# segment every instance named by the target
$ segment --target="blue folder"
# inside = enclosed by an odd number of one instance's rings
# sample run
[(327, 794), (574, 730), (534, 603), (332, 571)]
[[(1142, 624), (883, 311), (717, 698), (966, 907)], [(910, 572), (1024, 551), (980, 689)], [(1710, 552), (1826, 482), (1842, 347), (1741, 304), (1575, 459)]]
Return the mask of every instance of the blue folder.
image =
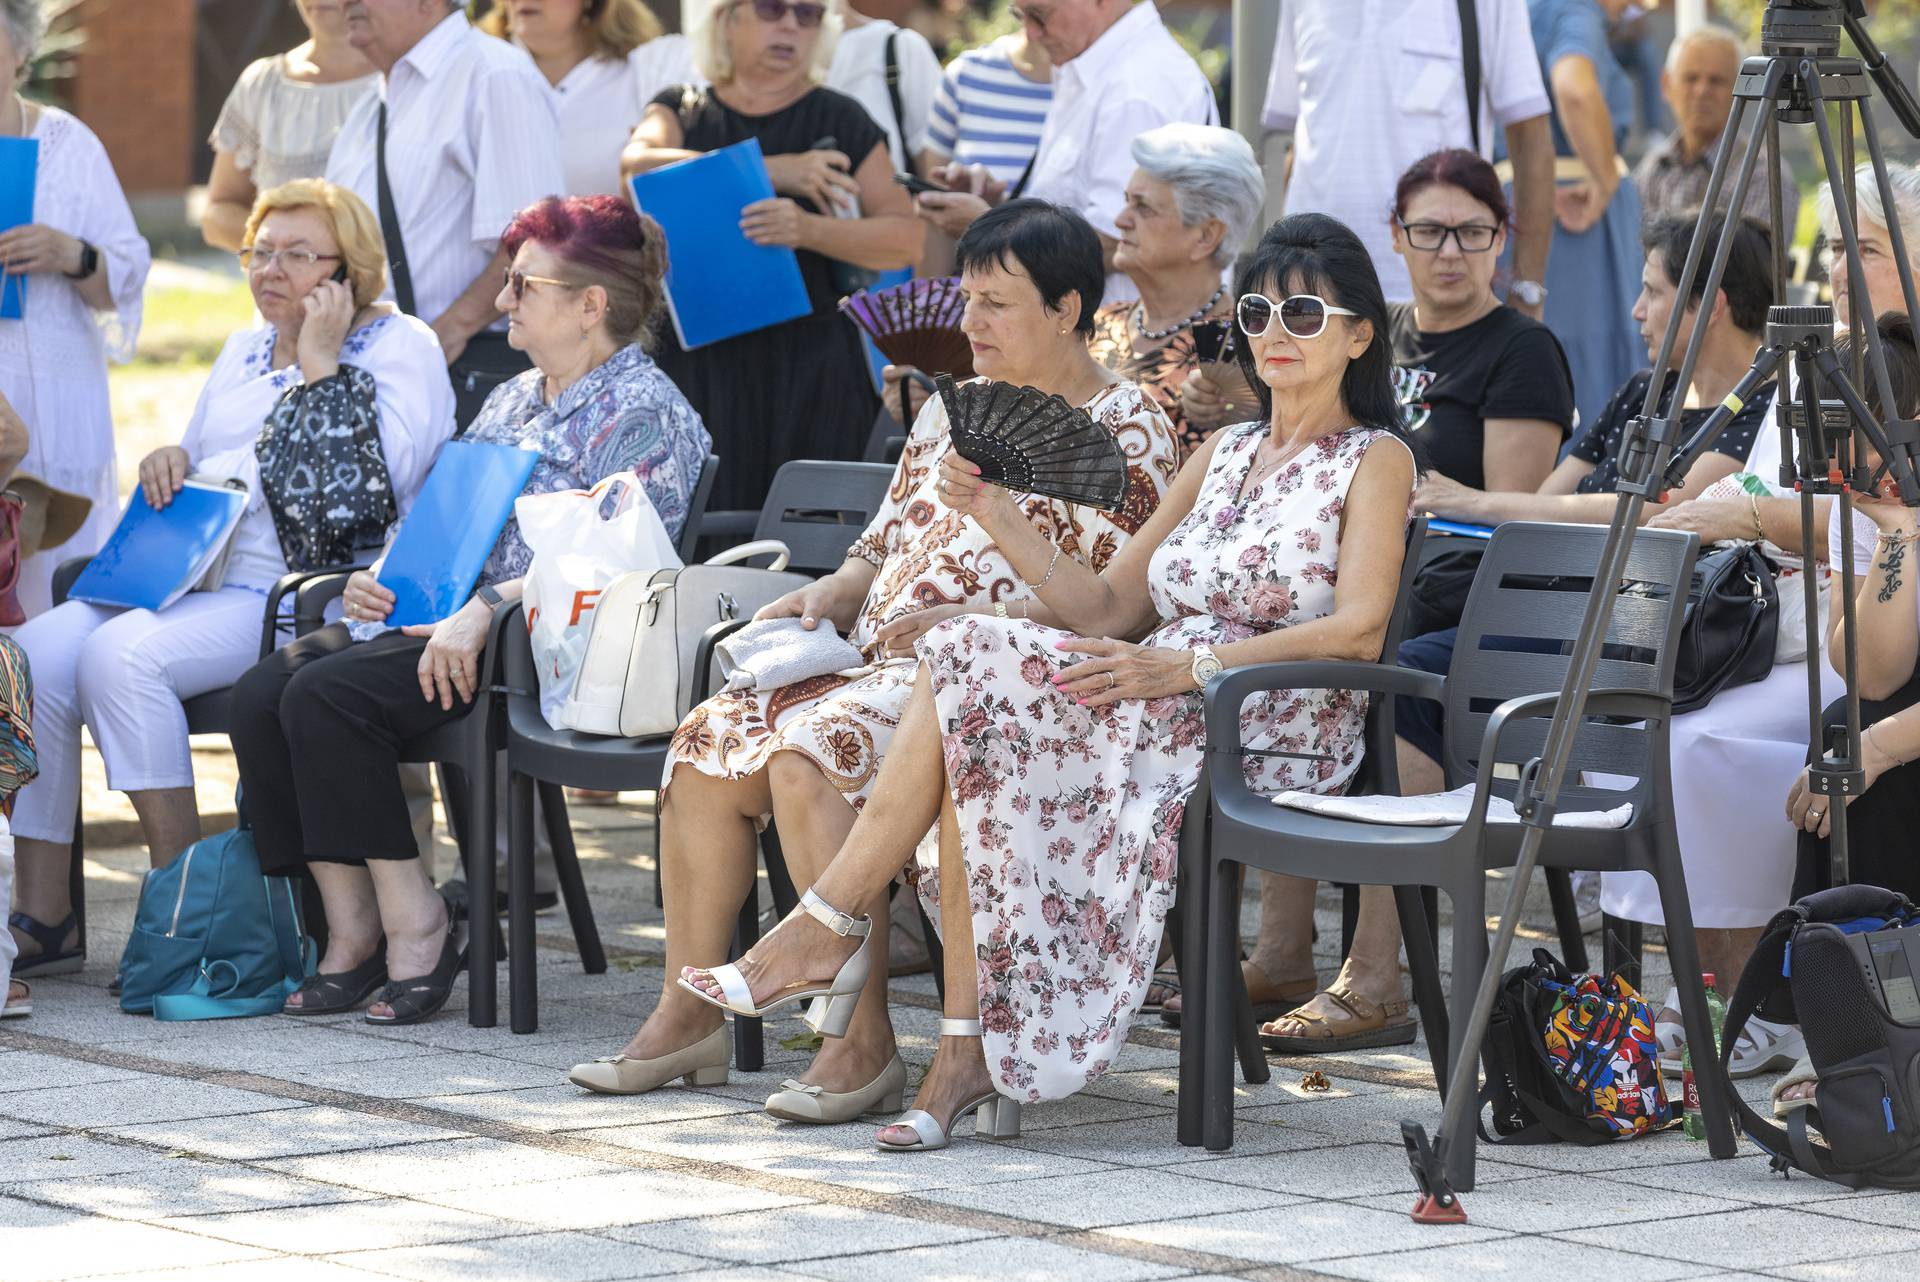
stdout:
[(166, 507), (156, 511), (148, 504), (143, 490), (135, 488), (120, 521), (104, 547), (92, 559), (70, 589), (70, 597), (102, 606), (162, 610), (194, 587), (221, 555), (247, 507), (248, 491), (211, 482), (190, 480)]
[(1485, 540), (1490, 539), (1493, 532), (1493, 527), (1481, 524), (1459, 522), (1437, 518), (1428, 518), (1428, 533), (1445, 534), (1477, 538)]
[[(39, 142), (31, 138), (0, 138), (0, 232), (33, 222), (35, 189)], [(23, 319), (28, 278), (24, 274), (0, 275), (0, 319)]]
[(636, 206), (658, 222), (666, 234), (669, 262), (666, 285), (669, 314), (683, 349), (692, 349), (808, 315), (813, 309), (793, 249), (753, 244), (739, 228), (739, 212), (748, 205), (775, 195), (757, 139), (750, 140), (634, 176), (629, 182)]
[(429, 624), (445, 619), (465, 604), (538, 459), (537, 453), (514, 446), (455, 440), (444, 446), (383, 562), (377, 579), (395, 594), (396, 603), (386, 622), (395, 627)]

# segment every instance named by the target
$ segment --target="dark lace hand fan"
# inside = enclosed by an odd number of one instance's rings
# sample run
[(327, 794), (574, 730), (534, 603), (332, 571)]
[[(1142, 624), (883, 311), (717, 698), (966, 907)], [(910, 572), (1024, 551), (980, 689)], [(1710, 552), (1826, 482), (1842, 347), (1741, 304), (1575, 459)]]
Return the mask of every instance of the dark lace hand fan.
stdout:
[(1112, 434), (1082, 409), (1036, 389), (997, 382), (972, 382), (963, 386), (944, 373), (935, 380), (948, 416), (950, 440), (958, 453), (981, 468), (983, 479), (1012, 490), (1050, 497), (1112, 511), (1120, 507), (1127, 489), (1127, 462)]
[[(879, 351), (893, 364), (918, 368), (929, 375), (948, 374), (965, 381), (974, 375), (971, 345), (960, 329), (965, 300), (956, 277), (919, 278), (876, 292), (861, 290), (841, 300), (839, 308), (872, 339)], [(906, 391), (903, 383), (901, 394), (904, 412)]]

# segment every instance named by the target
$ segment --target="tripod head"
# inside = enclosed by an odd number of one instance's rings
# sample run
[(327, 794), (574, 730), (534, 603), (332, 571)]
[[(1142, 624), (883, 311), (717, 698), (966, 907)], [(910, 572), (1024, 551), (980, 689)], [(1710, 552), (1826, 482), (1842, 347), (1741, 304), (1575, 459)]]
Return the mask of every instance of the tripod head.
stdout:
[[(1890, 110), (1908, 134), (1920, 139), (1920, 105), (1865, 27), (1865, 0), (1770, 0), (1762, 16), (1761, 50), (1765, 57), (1837, 58), (1840, 51), (1840, 37), (1843, 29), (1860, 53), (1861, 64), (1880, 90)], [(1797, 122), (1783, 113), (1782, 121)]]

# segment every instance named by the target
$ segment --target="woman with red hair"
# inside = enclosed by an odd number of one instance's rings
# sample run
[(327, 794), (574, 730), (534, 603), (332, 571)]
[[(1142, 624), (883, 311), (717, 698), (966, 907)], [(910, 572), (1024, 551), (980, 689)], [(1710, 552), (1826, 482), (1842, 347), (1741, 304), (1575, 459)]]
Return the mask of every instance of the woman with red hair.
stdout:
[[(395, 599), (370, 570), (354, 574), (342, 599), (346, 620), (309, 635), (257, 664), (234, 687), (232, 737), (263, 870), (274, 875), (310, 868), (322, 894), (329, 938), (317, 972), (285, 1004), (289, 1014), (338, 1013), (376, 996), (365, 1017), (369, 1023), (409, 1023), (428, 1018), (444, 1005), (463, 956), (462, 935), (420, 860), (397, 770), (398, 745), (463, 716), (477, 692), (480, 656), (495, 607), (519, 598), (531, 553), (510, 519), (490, 554), (473, 597), (452, 615), (431, 625), (393, 629), (385, 624)], [(711, 440), (698, 415), (642, 348), (662, 302), (665, 244), (659, 226), (613, 196), (545, 198), (518, 214), (501, 240), (511, 263), (495, 305), (509, 317), (509, 343), (530, 356), (534, 367), (491, 393), (465, 439), (518, 446), (539, 455), (523, 494), (586, 488), (613, 473), (634, 470), (671, 535), (679, 534)]]

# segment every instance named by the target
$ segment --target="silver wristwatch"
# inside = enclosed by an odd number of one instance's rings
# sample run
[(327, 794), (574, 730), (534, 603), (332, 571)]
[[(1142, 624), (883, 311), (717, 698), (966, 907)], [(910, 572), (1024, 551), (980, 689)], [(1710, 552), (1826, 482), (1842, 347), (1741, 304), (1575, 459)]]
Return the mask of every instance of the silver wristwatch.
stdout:
[(1510, 300), (1517, 300), (1528, 307), (1537, 307), (1543, 304), (1548, 294), (1546, 287), (1540, 282), (1529, 280), (1517, 279), (1510, 282), (1508, 296)]
[(1223, 665), (1210, 647), (1204, 645), (1193, 648), (1191, 673), (1198, 689), (1204, 690), (1210, 681), (1221, 673)]

